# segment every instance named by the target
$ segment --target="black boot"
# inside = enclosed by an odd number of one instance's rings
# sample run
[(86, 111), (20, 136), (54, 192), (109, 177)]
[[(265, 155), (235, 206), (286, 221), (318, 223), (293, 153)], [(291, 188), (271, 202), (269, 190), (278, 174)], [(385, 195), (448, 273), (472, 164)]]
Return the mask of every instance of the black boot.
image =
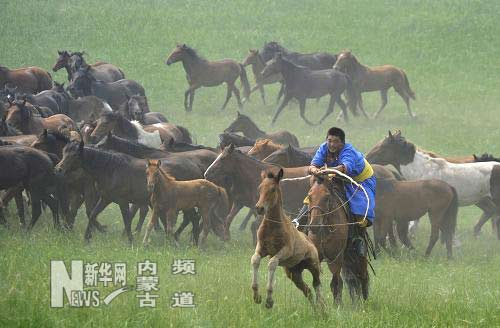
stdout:
[(292, 221), (296, 226), (297, 228), (301, 223), (301, 219), (305, 216), (309, 209), (309, 206), (306, 204), (304, 204), (296, 218)]

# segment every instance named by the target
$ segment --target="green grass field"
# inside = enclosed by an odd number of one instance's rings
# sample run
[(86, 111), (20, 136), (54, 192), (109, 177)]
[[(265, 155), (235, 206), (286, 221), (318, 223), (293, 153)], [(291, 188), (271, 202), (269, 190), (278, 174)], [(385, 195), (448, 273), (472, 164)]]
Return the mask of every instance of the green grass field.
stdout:
[[(348, 47), (367, 65), (393, 64), (404, 69), (417, 96), (413, 106), (418, 119), (410, 122), (403, 102), (394, 91), (389, 91), (389, 102), (379, 121), (369, 121), (359, 118), (339, 125), (347, 131), (349, 141), (366, 152), (391, 129), (400, 128), (409, 139), (422, 147), (447, 155), (462, 155), (487, 152), (500, 155), (498, 110), (500, 102), (499, 56), (500, 42), (500, 3), (496, 1), (371, 1), (363, 0), (341, 1), (177, 1), (34, 1), (3, 1), (0, 12), (1, 30), (0, 64), (12, 67), (35, 65), (50, 70), (60, 49), (85, 50), (89, 62), (104, 60), (123, 68), (127, 77), (139, 81), (145, 87), (152, 110), (164, 112), (171, 121), (188, 127), (199, 144), (216, 145), (218, 135), (234, 118), (237, 106), (233, 98), (224, 113), (217, 112), (225, 96), (225, 87), (199, 89), (196, 95), (193, 112), (187, 115), (183, 108), (183, 97), (187, 84), (181, 63), (168, 67), (163, 63), (177, 42), (188, 43), (208, 59), (229, 58), (243, 60), (249, 48), (260, 48), (266, 41), (275, 40), (294, 50), (305, 52), (322, 50), (336, 52)], [(236, 231), (245, 209), (232, 226), (232, 240), (224, 245), (210, 235), (208, 251), (204, 252), (190, 246), (186, 233), (178, 250), (166, 244), (163, 234), (154, 234), (152, 246), (145, 250), (140, 244), (141, 236), (135, 236), (136, 241), (131, 248), (121, 236), (122, 225), (118, 207), (109, 207), (99, 219), (111, 228), (107, 234), (96, 234), (90, 245), (84, 243), (83, 234), (86, 217), (81, 211), (74, 232), (64, 234), (53, 230), (50, 215), (44, 215), (30, 235), (18, 229), (15, 216), (10, 218), (11, 229), (0, 228), (0, 327), (108, 327), (162, 326), (185, 327), (297, 327), (368, 326), (373, 327), (500, 326), (500, 243), (486, 224), (479, 239), (472, 237), (472, 227), (480, 213), (476, 208), (460, 208), (457, 233), (462, 245), (455, 249), (455, 259), (447, 262), (444, 247), (438, 243), (429, 259), (422, 258), (429, 236), (428, 219), (416, 236), (417, 251), (402, 250), (392, 258), (386, 255), (373, 262), (377, 275), (372, 277), (370, 299), (358, 309), (352, 307), (345, 291), (343, 307), (334, 307), (329, 287), (330, 275), (325, 265), (322, 277), (323, 291), (328, 303), (326, 319), (316, 313), (279, 268), (275, 292), (275, 306), (271, 311), (252, 303), (250, 258), (253, 250), (249, 231)], [(139, 308), (135, 292), (122, 295), (110, 304), (96, 309), (50, 308), (50, 260), (80, 260), (87, 262), (127, 262), (128, 284), (135, 284), (135, 263), (148, 259), (158, 262), (160, 290), (156, 309)], [(297, 105), (293, 104), (282, 113), (275, 128), (286, 129), (298, 135), (302, 145), (317, 145), (323, 140), (326, 129), (336, 123), (333, 117), (320, 128), (311, 129), (299, 118)], [(269, 105), (263, 107), (257, 93), (243, 109), (265, 130), (269, 130), (277, 87), (266, 87)], [(170, 307), (172, 294), (177, 291), (195, 292), (196, 309), (174, 309)], [(196, 276), (172, 276), (170, 266), (175, 259), (196, 259)], [(309, 102), (307, 114), (314, 121), (320, 118), (327, 106), (327, 99)], [(371, 114), (378, 108), (381, 99), (377, 93), (365, 95), (365, 107)], [(261, 264), (261, 292), (265, 287), (266, 259)], [(59, 81), (66, 80), (66, 73), (62, 70), (52, 76)], [(113, 288), (100, 288), (105, 296)]]

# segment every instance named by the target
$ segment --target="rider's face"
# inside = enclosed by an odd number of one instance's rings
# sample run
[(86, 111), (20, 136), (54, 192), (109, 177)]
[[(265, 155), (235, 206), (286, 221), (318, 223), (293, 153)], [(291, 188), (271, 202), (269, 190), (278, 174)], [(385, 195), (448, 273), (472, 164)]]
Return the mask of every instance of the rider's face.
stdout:
[(326, 140), (327, 142), (328, 148), (330, 152), (338, 152), (342, 149), (344, 145), (340, 138), (336, 136), (334, 136), (328, 135)]

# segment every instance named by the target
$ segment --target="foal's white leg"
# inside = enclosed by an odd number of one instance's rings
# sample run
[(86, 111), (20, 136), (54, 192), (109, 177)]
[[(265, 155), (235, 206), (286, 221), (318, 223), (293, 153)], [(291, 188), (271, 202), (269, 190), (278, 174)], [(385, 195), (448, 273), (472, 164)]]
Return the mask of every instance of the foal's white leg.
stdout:
[(281, 250), (272, 257), (271, 258), (268, 264), (268, 275), (267, 292), (266, 307), (268, 308), (272, 308), (274, 303), (273, 299), (272, 298), (273, 289), (274, 277), (276, 269), (279, 264), (279, 262), (285, 252), (285, 248), (282, 248)]
[(143, 245), (146, 246), (150, 241), (149, 236), (152, 230), (158, 219), (158, 213), (156, 209), (153, 209), (153, 212), (151, 217), (148, 223), (145, 234), (143, 240)]
[(261, 259), (260, 250), (260, 244), (258, 241), (255, 252), (251, 259), (251, 263), (253, 271), (252, 284), (254, 302), (258, 304), (260, 304), (262, 300), (261, 297), (258, 292), (258, 272), (260, 264)]

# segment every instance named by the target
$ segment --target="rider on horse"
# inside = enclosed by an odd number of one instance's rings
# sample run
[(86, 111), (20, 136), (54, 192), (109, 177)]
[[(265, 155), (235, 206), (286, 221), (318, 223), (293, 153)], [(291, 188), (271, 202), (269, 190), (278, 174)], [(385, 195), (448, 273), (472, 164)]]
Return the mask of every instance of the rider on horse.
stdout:
[[(326, 142), (321, 144), (311, 162), (309, 169), (310, 174), (320, 173), (324, 166), (335, 169), (351, 177), (365, 189), (369, 199), (368, 201), (364, 192), (354, 184), (350, 183), (346, 183), (345, 187), (346, 197), (349, 203), (353, 219), (359, 223), (359, 229), (352, 229), (355, 235), (354, 240), (354, 247), (361, 256), (366, 256), (366, 245), (364, 245), (362, 236), (365, 235), (365, 228), (372, 225), (374, 218), (376, 179), (371, 166), (366, 160), (361, 152), (356, 149), (350, 144), (345, 142), (345, 134), (343, 130), (336, 127), (331, 127), (327, 133)], [(298, 224), (301, 218), (307, 214), (309, 209), (307, 197), (304, 201), (304, 205), (294, 223)], [(365, 218), (366, 207), (368, 206), (368, 210)]]

